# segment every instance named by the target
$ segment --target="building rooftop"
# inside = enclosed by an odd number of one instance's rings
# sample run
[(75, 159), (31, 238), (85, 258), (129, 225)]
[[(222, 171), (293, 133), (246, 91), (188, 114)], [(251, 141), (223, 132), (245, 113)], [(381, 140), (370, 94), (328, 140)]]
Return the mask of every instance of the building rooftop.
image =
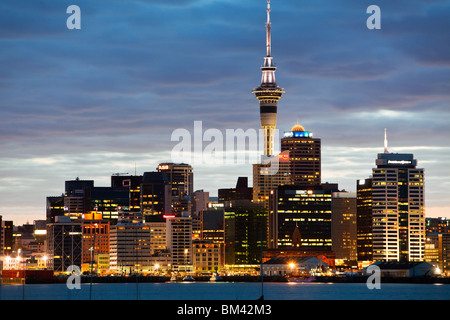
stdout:
[(372, 264), (377, 266), (382, 270), (406, 270), (411, 269), (425, 262), (422, 261), (418, 261), (414, 262), (376, 262)]

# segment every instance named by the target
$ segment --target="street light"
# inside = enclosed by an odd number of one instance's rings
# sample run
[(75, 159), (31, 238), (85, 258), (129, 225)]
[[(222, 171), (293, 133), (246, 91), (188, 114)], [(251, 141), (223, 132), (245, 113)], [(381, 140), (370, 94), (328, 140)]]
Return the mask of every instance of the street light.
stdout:
[(46, 270), (47, 268), (47, 259), (48, 259), (47, 255), (44, 255), (43, 258), (44, 269)]
[(291, 270), (291, 276), (293, 274), (294, 266), (295, 268), (295, 264), (296, 263), (293, 262), (289, 263), (289, 266)]

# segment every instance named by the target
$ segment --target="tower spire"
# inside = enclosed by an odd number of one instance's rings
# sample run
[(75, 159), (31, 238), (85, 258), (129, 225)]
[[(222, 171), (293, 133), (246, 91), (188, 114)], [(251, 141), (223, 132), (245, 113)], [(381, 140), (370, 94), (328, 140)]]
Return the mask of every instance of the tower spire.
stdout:
[(387, 135), (387, 131), (385, 127), (384, 134), (384, 153), (389, 153), (388, 150), (388, 144)]
[(270, 0), (268, 0), (267, 3), (267, 13), (266, 32), (266, 43), (267, 53), (267, 57), (270, 57), (271, 55), (271, 30), (270, 11), (271, 13), (270, 4)]

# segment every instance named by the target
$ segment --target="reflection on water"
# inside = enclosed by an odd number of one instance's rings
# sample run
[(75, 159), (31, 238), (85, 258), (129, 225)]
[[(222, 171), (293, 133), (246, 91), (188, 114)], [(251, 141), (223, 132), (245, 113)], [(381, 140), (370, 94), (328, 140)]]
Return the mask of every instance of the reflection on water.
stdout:
[(263, 288), (260, 283), (183, 282), (171, 283), (112, 283), (92, 284), (82, 284), (80, 290), (69, 290), (65, 284), (57, 284), (9, 285), (0, 286), (0, 300), (89, 300), (90, 296), (94, 300), (222, 300), (255, 300), (260, 296), (263, 289), (265, 300), (450, 300), (450, 285), (434, 284), (381, 284), (381, 289), (369, 290), (364, 283), (296, 283), (292, 282), (284, 283), (265, 283)]

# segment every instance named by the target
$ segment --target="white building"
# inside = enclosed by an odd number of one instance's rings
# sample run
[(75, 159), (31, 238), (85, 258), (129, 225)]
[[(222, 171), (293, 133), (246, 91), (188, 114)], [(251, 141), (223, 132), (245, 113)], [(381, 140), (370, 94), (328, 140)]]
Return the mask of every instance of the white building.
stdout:
[(186, 215), (179, 217), (167, 217), (167, 248), (170, 252), (172, 257), (172, 269), (178, 271), (193, 271), (192, 239), (192, 218)]
[(116, 225), (110, 227), (110, 270), (119, 273), (148, 272), (152, 270), (153, 266), (151, 261), (150, 244), (150, 226), (139, 222), (121, 222)]
[(373, 177), (372, 196), (373, 234), (373, 261), (423, 261), (425, 248), (425, 218), (424, 207), (425, 203), (424, 186), (424, 169), (416, 168), (417, 163), (412, 154), (397, 154), (386, 152), (379, 155), (376, 161), (377, 167), (372, 170)]

